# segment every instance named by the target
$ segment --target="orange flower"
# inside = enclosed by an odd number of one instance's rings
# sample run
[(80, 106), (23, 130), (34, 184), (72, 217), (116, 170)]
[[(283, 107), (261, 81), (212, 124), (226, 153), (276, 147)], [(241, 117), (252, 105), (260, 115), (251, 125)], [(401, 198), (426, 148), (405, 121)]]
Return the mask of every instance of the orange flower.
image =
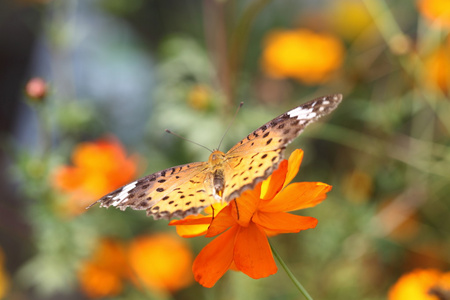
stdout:
[(284, 78), (289, 77), (294, 78), (311, 85), (321, 83), (327, 80), (332, 72), (339, 68), (343, 62), (344, 49), (341, 41), (332, 35), (316, 33), (305, 29), (299, 29), (297, 30), (280, 30), (269, 33), (265, 40), (265, 44), (262, 56), (262, 67), (265, 73), (274, 78)]
[(117, 240), (109, 239), (104, 239), (100, 241), (99, 245), (92, 258), (83, 262), (79, 270), (78, 275), (81, 289), (89, 298), (99, 298), (107, 296), (114, 296), (119, 294), (123, 288), (123, 280), (129, 277), (130, 273), (127, 263), (125, 246)]
[(141, 283), (153, 290), (167, 292), (174, 292), (190, 285), (193, 280), (192, 275), (190, 270), (193, 258), (192, 253), (184, 241), (174, 236), (167, 234), (158, 234), (160, 235), (138, 237), (131, 242), (128, 254), (131, 268), (137, 277), (137, 284)]
[(93, 142), (85, 142), (78, 145), (74, 150), (72, 156), (73, 166), (60, 166), (55, 170), (53, 178), (53, 185), (65, 193), (70, 194), (70, 198), (65, 209), (69, 210), (69, 215), (75, 215), (85, 211), (86, 206), (90, 204), (95, 200), (113, 190), (122, 186), (135, 178), (137, 171), (137, 157), (127, 158), (123, 147), (116, 139), (101, 139)]
[(448, 94), (450, 87), (450, 39), (448, 39), (443, 45), (438, 48), (427, 57), (424, 60), (424, 83), (429, 87), (433, 89), (439, 89)]
[(431, 21), (433, 26), (439, 27), (443, 27), (449, 29), (450, 29), (450, 2), (447, 0), (419, 0), (417, 4), (419, 12), (423, 15), (430, 21)]
[(0, 299), (4, 299), (9, 289), (10, 285), (10, 281), (9, 276), (8, 276), (4, 267), (4, 254), (1, 248), (0, 249)]
[(190, 250), (183, 241), (165, 233), (153, 236), (142, 236), (135, 239), (127, 247), (122, 242), (112, 239), (106, 239), (101, 240), (98, 247), (90, 259), (82, 262), (78, 274), (81, 290), (90, 298), (98, 298), (115, 296), (121, 293), (125, 282), (131, 280), (138, 288), (142, 283), (147, 288), (160, 292), (174, 292), (189, 285), (193, 280), (190, 268), (193, 258)]
[(317, 182), (307, 182), (295, 183), (288, 185), (298, 172), (303, 155), (303, 151), (295, 150), (288, 160), (281, 161), (279, 168), (267, 179), (256, 186), (254, 190), (245, 192), (238, 198), (220, 211), (214, 219), (207, 217), (174, 221), (170, 225), (211, 224), (206, 232), (206, 237), (211, 237), (221, 234), (201, 251), (195, 260), (193, 266), (194, 277), (200, 284), (206, 287), (212, 287), (225, 273), (230, 268), (239, 270), (253, 278), (261, 278), (274, 274), (277, 270), (268, 241), (267, 237), (282, 233), (292, 233), (316, 227), (317, 222), (316, 218), (293, 215), (287, 212), (315, 206), (326, 198), (326, 193), (332, 188), (328, 184)]
[(388, 296), (389, 296), (389, 300), (401, 300), (405, 299), (412, 300), (432, 300), (447, 299), (450, 295), (450, 272), (443, 273), (434, 269), (417, 269), (400, 277), (398, 281), (390, 288)]

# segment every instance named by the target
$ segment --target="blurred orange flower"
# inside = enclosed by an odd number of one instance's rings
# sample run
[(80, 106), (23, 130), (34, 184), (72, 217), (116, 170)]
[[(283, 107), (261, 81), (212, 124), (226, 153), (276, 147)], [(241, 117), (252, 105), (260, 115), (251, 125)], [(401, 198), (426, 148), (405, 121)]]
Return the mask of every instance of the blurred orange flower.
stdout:
[(431, 300), (448, 299), (450, 295), (450, 272), (444, 273), (434, 269), (418, 269), (409, 273), (402, 275), (396, 283), (389, 289), (388, 300), (402, 300), (406, 299), (411, 300)]
[(430, 21), (432, 25), (438, 27), (442, 27), (450, 29), (450, 1), (446, 0), (419, 0), (417, 3), (419, 12), (423, 15)]
[(191, 266), (193, 259), (192, 253), (184, 241), (172, 235), (163, 233), (158, 235), (148, 236), (141, 236), (134, 239), (127, 245), (117, 240), (105, 238), (100, 241), (91, 258), (82, 262), (78, 274), (81, 290), (90, 298), (112, 297), (121, 293), (126, 282), (130, 281), (138, 287), (144, 286), (148, 289), (158, 292), (173, 292), (186, 287), (193, 281)]
[(448, 93), (450, 88), (450, 38), (444, 44), (431, 53), (428, 57), (424, 58), (424, 82), (428, 87), (442, 90), (444, 93)]
[(340, 67), (343, 61), (344, 52), (344, 48), (341, 41), (337, 38), (331, 35), (318, 33), (304, 29), (299, 29), (295, 30), (283, 30), (273, 31), (268, 34), (265, 40), (261, 63), (264, 72), (270, 76), (276, 78), (282, 78), (291, 77), (311, 85), (322, 83), (330, 77), (331, 73)]
[(324, 200), (331, 186), (318, 182), (301, 182), (288, 185), (298, 172), (303, 156), (303, 151), (295, 150), (288, 160), (283, 160), (276, 171), (267, 179), (256, 186), (254, 190), (245, 192), (238, 198), (220, 211), (214, 219), (208, 216), (200, 218), (172, 221), (170, 225), (188, 225), (211, 224), (206, 232), (206, 237), (211, 237), (221, 234), (201, 251), (195, 260), (193, 266), (194, 277), (200, 284), (206, 287), (211, 287), (231, 268), (242, 272), (255, 279), (265, 277), (274, 274), (277, 270), (268, 241), (267, 237), (282, 233), (291, 233), (316, 227), (317, 222), (316, 218), (293, 215), (287, 212), (315, 206)]
[(74, 150), (72, 154), (72, 158), (73, 166), (60, 166), (54, 171), (52, 184), (61, 191), (70, 195), (70, 197), (64, 208), (68, 215), (76, 215), (84, 211), (86, 206), (111, 191), (122, 186), (135, 178), (137, 173), (137, 156), (127, 157), (124, 148), (117, 140), (113, 139), (102, 139), (92, 142), (85, 142), (78, 145)]
[(90, 298), (99, 298), (107, 296), (114, 296), (120, 294), (123, 288), (123, 280), (129, 277), (131, 273), (127, 263), (126, 248), (121, 242), (113, 239), (102, 239), (99, 244), (98, 247), (91, 258), (82, 263), (78, 273), (81, 290)]
[(191, 266), (193, 259), (193, 254), (183, 240), (171, 235), (162, 233), (158, 235), (138, 237), (131, 242), (128, 253), (130, 265), (134, 275), (137, 276), (137, 285), (142, 284), (152, 290), (162, 292), (174, 292), (186, 287), (192, 283), (193, 279), (191, 271)]
[(4, 299), (9, 289), (10, 283), (10, 281), (9, 276), (8, 276), (4, 267), (4, 254), (1, 248), (0, 249), (0, 299)]

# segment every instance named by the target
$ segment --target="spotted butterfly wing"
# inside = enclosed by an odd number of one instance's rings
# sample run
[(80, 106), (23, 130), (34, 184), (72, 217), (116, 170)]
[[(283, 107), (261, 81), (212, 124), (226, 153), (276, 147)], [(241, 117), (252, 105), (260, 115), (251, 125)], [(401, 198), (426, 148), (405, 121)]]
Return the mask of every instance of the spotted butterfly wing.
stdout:
[(123, 210), (129, 207), (136, 210), (145, 210), (156, 219), (162, 218), (183, 217), (187, 215), (199, 213), (202, 209), (214, 203), (222, 201), (228, 202), (236, 198), (243, 192), (252, 188), (258, 183), (264, 180), (275, 170), (282, 159), (286, 146), (302, 132), (306, 126), (335, 109), (342, 100), (342, 95), (337, 94), (314, 99), (281, 115), (257, 129), (233, 147), (226, 153), (216, 150), (210, 156), (208, 162), (199, 162), (173, 167), (147, 176), (122, 187), (106, 195), (89, 207), (99, 202), (101, 207), (115, 206)]
[(130, 183), (110, 193), (91, 205), (91, 206), (100, 201), (100, 207), (106, 207), (113, 206), (125, 210), (128, 206), (135, 210), (147, 210), (147, 215), (153, 215), (155, 219), (178, 217), (183, 217), (190, 214), (197, 214), (201, 209), (214, 203), (210, 201), (212, 195), (212, 191), (210, 185), (204, 184), (209, 170), (208, 162), (195, 162), (193, 163), (177, 166), (152, 174)]
[[(291, 110), (281, 115), (252, 132), (248, 136), (233, 147), (226, 153), (230, 167), (230, 175), (226, 177), (228, 189), (224, 197), (227, 202), (239, 196), (245, 190), (252, 189), (256, 184), (265, 179), (277, 168), (279, 163), (283, 158), (284, 151), (287, 145), (300, 135), (307, 125), (317, 120), (321, 117), (328, 114), (336, 108), (343, 98), (341, 94), (322, 97), (315, 99)], [(237, 168), (241, 172), (234, 172)]]

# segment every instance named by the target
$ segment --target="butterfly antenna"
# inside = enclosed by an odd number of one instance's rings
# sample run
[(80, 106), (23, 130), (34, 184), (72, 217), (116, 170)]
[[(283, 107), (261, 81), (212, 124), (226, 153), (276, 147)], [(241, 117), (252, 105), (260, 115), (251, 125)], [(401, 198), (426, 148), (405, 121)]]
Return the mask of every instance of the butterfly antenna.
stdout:
[(168, 129), (164, 130), (168, 133), (173, 135), (181, 139), (189, 142), (199, 146), (205, 149), (206, 149), (212, 153), (213, 151), (207, 147), (198, 143), (188, 139), (173, 132)]
[(236, 118), (237, 115), (241, 107), (243, 106), (244, 102), (241, 102), (238, 107), (234, 115), (225, 132), (220, 141), (219, 145), (217, 149), (219, 150), (222, 143), (227, 133), (231, 127), (231, 126)]

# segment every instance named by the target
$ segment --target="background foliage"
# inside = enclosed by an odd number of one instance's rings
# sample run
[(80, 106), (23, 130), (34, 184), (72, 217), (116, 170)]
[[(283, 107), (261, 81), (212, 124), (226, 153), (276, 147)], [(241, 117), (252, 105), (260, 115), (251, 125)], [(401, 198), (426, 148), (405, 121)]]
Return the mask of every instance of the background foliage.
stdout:
[[(222, 150), (229, 148), (254, 129), (285, 111), (317, 96), (340, 92), (345, 96), (342, 104), (329, 118), (312, 126), (290, 146), (289, 151), (299, 147), (305, 150), (305, 158), (297, 180), (322, 181), (334, 186), (325, 203), (303, 213), (319, 219), (317, 228), (300, 233), (274, 237), (272, 241), (300, 281), (316, 299), (385, 299), (389, 288), (401, 274), (415, 268), (449, 269), (450, 261), (450, 180), (450, 108), (448, 95), (450, 84), (450, 51), (448, 14), (439, 19), (436, 12), (450, 11), (449, 5), (441, 1), (382, 1), (378, 0), (286, 1), (166, 1), (124, 0), (10, 1), (0, 4), (2, 123), (0, 229), (0, 297), (50, 299), (97, 298), (102, 297), (83, 285), (86, 274), (81, 271), (103, 240), (112, 258), (122, 255), (126, 248), (147, 249), (139, 237), (174, 231), (165, 221), (154, 221), (141, 212), (93, 208), (86, 212), (78, 207), (97, 200), (99, 183), (83, 176), (56, 177), (60, 168), (94, 166), (100, 177), (115, 178), (101, 162), (103, 152), (79, 152), (79, 146), (95, 145), (104, 139), (114, 142), (112, 164), (132, 163), (135, 168), (127, 180), (178, 164), (208, 159), (208, 151), (164, 133), (166, 128), (213, 149), (217, 146), (239, 102), (246, 102), (223, 142)], [(117, 299), (141, 299), (142, 295), (155, 298), (202, 299), (300, 299), (298, 294), (283, 272), (267, 278), (255, 280), (231, 271), (213, 289), (205, 289), (190, 281), (186, 287), (140, 289), (124, 272), (111, 279), (113, 289), (103, 294)], [(193, 256), (205, 245), (206, 239), (198, 238), (185, 241)], [(32, 86), (26, 84), (33, 77), (43, 78)], [(61, 179), (72, 188), (61, 188)], [(108, 267), (107, 272), (127, 267)], [(95, 190), (79, 188), (84, 184)]]

